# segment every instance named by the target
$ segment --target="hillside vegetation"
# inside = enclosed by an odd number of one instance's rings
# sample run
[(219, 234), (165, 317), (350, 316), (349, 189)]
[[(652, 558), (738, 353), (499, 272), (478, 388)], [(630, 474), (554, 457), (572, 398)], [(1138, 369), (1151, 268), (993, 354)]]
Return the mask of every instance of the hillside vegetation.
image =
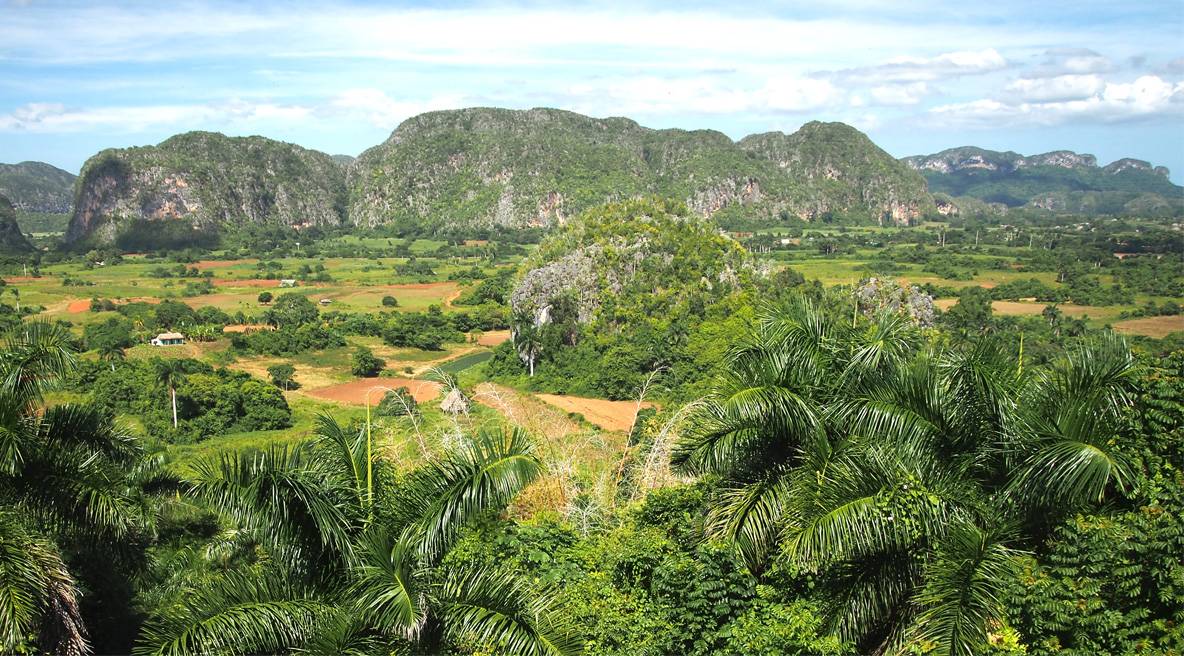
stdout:
[(829, 212), (847, 212), (906, 224), (933, 206), (920, 179), (852, 128), (841, 124), (811, 123), (793, 135), (767, 134), (737, 142), (715, 131), (652, 130), (624, 118), (597, 119), (554, 109), (513, 110), (477, 108), (424, 114), (403, 122), (385, 143), (362, 154), (351, 170), (351, 219), (366, 226), (384, 223), (467, 225), (475, 223), (514, 226), (555, 224), (598, 203), (649, 193), (679, 199), (701, 216), (722, 214), (769, 219), (784, 215), (810, 219)]
[(70, 212), (76, 176), (46, 163), (28, 161), (15, 164), (0, 164), (0, 195), (6, 196), (18, 210), (51, 214), (64, 214)]
[[(130, 250), (207, 241), (221, 230), (267, 224), (294, 227), (333, 226), (345, 221), (344, 171), (329, 155), (261, 137), (234, 138), (210, 132), (193, 132), (175, 136), (155, 146), (103, 151), (86, 162), (82, 170), (66, 239), (68, 243), (85, 240), (101, 243), (115, 243)], [(146, 222), (158, 222), (149, 230), (141, 229)]]

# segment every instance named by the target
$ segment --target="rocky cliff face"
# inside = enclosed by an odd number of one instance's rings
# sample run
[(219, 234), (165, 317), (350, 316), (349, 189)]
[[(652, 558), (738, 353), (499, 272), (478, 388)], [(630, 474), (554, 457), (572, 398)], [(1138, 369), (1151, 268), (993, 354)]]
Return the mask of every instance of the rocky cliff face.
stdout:
[(1138, 159), (1124, 158), (1100, 168), (1095, 156), (1067, 151), (1056, 151), (1030, 156), (969, 147), (944, 150), (938, 154), (903, 158), (904, 163), (925, 176), (933, 192), (955, 197), (953, 203), (964, 211), (980, 212), (984, 208), (1023, 207), (1061, 213), (1106, 214), (1141, 214), (1157, 216), (1172, 216), (1184, 213), (1184, 189), (1168, 180), (1168, 170)]
[(22, 253), (35, 250), (21, 231), (16, 218), (16, 209), (12, 202), (4, 196), (0, 194), (0, 252), (9, 253)]
[(484, 225), (541, 226), (560, 224), (576, 213), (600, 203), (651, 194), (681, 199), (695, 212), (708, 217), (719, 213), (772, 219), (786, 213), (809, 219), (831, 212), (859, 214), (905, 223), (934, 208), (923, 178), (884, 153), (859, 132), (841, 124), (810, 124), (793, 135), (773, 134), (750, 137), (738, 143), (715, 131), (651, 130), (625, 118), (596, 119), (565, 111), (542, 109), (523, 111), (478, 108), (425, 114), (402, 123), (385, 143), (363, 153), (350, 169), (350, 220), (363, 225), (390, 223), (436, 227)]
[(248, 223), (276, 223), (298, 228), (316, 225), (338, 225), (345, 219), (345, 172), (329, 155), (260, 137), (234, 138), (215, 133), (195, 132), (172, 137), (157, 146), (104, 151), (87, 161), (83, 168), (75, 197), (73, 214), (66, 235), (67, 244), (87, 239), (101, 243), (114, 242), (122, 232), (141, 222), (161, 222), (175, 229), (179, 225), (206, 234)]
[(44, 213), (65, 214), (70, 212), (72, 200), (75, 175), (42, 162), (22, 162), (17, 164), (0, 164), (0, 195), (4, 195), (19, 210)]
[(745, 151), (773, 163), (791, 180), (789, 210), (801, 218), (810, 219), (829, 213), (870, 213), (885, 222), (907, 224), (936, 209), (923, 177), (902, 164), (877, 146), (861, 132), (841, 123), (810, 122), (793, 134), (769, 133), (747, 137), (738, 144)]

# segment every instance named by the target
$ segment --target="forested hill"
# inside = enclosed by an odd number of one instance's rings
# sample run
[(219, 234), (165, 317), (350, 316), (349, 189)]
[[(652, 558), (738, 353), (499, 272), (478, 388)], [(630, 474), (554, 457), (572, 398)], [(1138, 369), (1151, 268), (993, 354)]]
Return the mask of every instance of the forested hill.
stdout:
[(17, 209), (32, 212), (60, 214), (68, 213), (71, 207), (73, 188), (76, 176), (66, 171), (42, 162), (27, 161), (14, 164), (0, 164), (0, 194), (8, 198)]
[[(260, 137), (234, 138), (212, 132), (191, 132), (172, 137), (157, 146), (106, 150), (91, 158), (83, 167), (66, 239), (70, 243), (85, 239), (109, 243), (116, 242), (128, 248), (153, 248), (171, 241), (195, 243), (195, 231), (203, 235), (248, 224), (268, 223), (297, 227), (341, 224), (345, 219), (344, 169), (327, 154)], [(142, 222), (158, 222), (163, 229), (148, 231), (135, 229)]]
[[(924, 175), (932, 192), (994, 204), (999, 209), (1024, 206), (1056, 212), (1091, 214), (1136, 214), (1160, 216), (1176, 215), (1184, 211), (1184, 188), (1170, 182), (1168, 169), (1138, 159), (1124, 158), (1101, 167), (1094, 156), (1067, 151), (1056, 151), (1026, 157), (1014, 152), (999, 152), (969, 146), (950, 149), (931, 155), (907, 157), (901, 161)], [(979, 205), (973, 201), (961, 203), (955, 200), (954, 205), (965, 208)]]
[(808, 220), (827, 215), (849, 214), (904, 224), (934, 209), (921, 177), (874, 145), (865, 135), (844, 124), (811, 122), (792, 135), (773, 133), (751, 137), (737, 143), (718, 131), (652, 130), (625, 118), (597, 119), (557, 109), (514, 110), (474, 108), (423, 114), (403, 122), (386, 142), (365, 152), (350, 171), (350, 219), (365, 226), (393, 222), (409, 224), (543, 226), (556, 224), (598, 203), (651, 194), (682, 200), (697, 214), (725, 219), (742, 217), (767, 220), (792, 216)]
[(0, 195), (0, 253), (27, 252), (34, 249), (22, 232), (17, 222), (16, 209), (6, 196)]

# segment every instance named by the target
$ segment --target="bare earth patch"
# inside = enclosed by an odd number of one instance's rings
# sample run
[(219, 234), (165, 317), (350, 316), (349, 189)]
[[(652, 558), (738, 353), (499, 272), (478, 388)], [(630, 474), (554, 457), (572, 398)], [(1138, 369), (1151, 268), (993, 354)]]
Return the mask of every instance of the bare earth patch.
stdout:
[(1162, 338), (1173, 332), (1184, 331), (1184, 315), (1170, 315), (1164, 316), (1150, 317), (1126, 320), (1115, 323), (1113, 327), (1117, 332), (1141, 335), (1157, 338)]
[(270, 331), (276, 329), (271, 324), (230, 324), (223, 327), (223, 333), (229, 334), (234, 333), (248, 333), (262, 331)]
[(66, 309), (70, 313), (82, 313), (88, 311), (90, 307), (90, 299), (79, 300), (70, 302)]
[[(619, 401), (563, 395), (547, 394), (535, 394), (536, 397), (567, 412), (580, 413), (588, 422), (607, 430), (629, 432), (636, 417), (638, 407), (635, 401)], [(652, 407), (651, 403), (643, 403), (641, 407)]]
[(387, 389), (393, 390), (406, 386), (416, 401), (421, 403), (438, 398), (442, 386), (438, 382), (403, 378), (364, 378), (340, 384), (308, 391), (307, 395), (327, 400), (354, 405), (365, 405), (367, 393), (370, 392), (370, 404), (378, 404)]
[(228, 268), (236, 265), (257, 263), (258, 259), (236, 259), (234, 260), (205, 260), (199, 261), (190, 266), (199, 270), (204, 270), (218, 268)]
[(511, 338), (511, 330), (486, 331), (481, 335), (477, 341), (478, 344), (484, 346), (497, 346)]
[[(1003, 315), (1034, 316), (1041, 315), (1045, 307), (1054, 304), (1049, 302), (1027, 301), (992, 301), (992, 312)], [(1075, 317), (1083, 316), (1088, 314), (1097, 315), (1104, 311), (1102, 307), (1086, 306), (1067, 303), (1065, 304), (1056, 304), (1058, 308), (1064, 315)], [(944, 311), (949, 309), (958, 303), (958, 299), (948, 298), (935, 300), (934, 305)]]
[[(279, 279), (240, 279), (214, 278), (213, 285), (221, 287), (249, 287), (272, 288), (278, 288), (280, 283)], [(302, 282), (301, 286), (308, 286)]]

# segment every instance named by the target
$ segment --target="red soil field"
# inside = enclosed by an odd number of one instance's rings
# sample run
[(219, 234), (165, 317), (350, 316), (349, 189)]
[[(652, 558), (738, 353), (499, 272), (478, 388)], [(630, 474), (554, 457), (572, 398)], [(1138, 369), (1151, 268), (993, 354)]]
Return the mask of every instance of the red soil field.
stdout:
[[(629, 431), (636, 417), (637, 405), (635, 401), (613, 401), (601, 399), (551, 394), (535, 394), (536, 397), (567, 412), (579, 413), (589, 422), (606, 430), (619, 431)], [(643, 403), (641, 407), (652, 407), (651, 403)]]

